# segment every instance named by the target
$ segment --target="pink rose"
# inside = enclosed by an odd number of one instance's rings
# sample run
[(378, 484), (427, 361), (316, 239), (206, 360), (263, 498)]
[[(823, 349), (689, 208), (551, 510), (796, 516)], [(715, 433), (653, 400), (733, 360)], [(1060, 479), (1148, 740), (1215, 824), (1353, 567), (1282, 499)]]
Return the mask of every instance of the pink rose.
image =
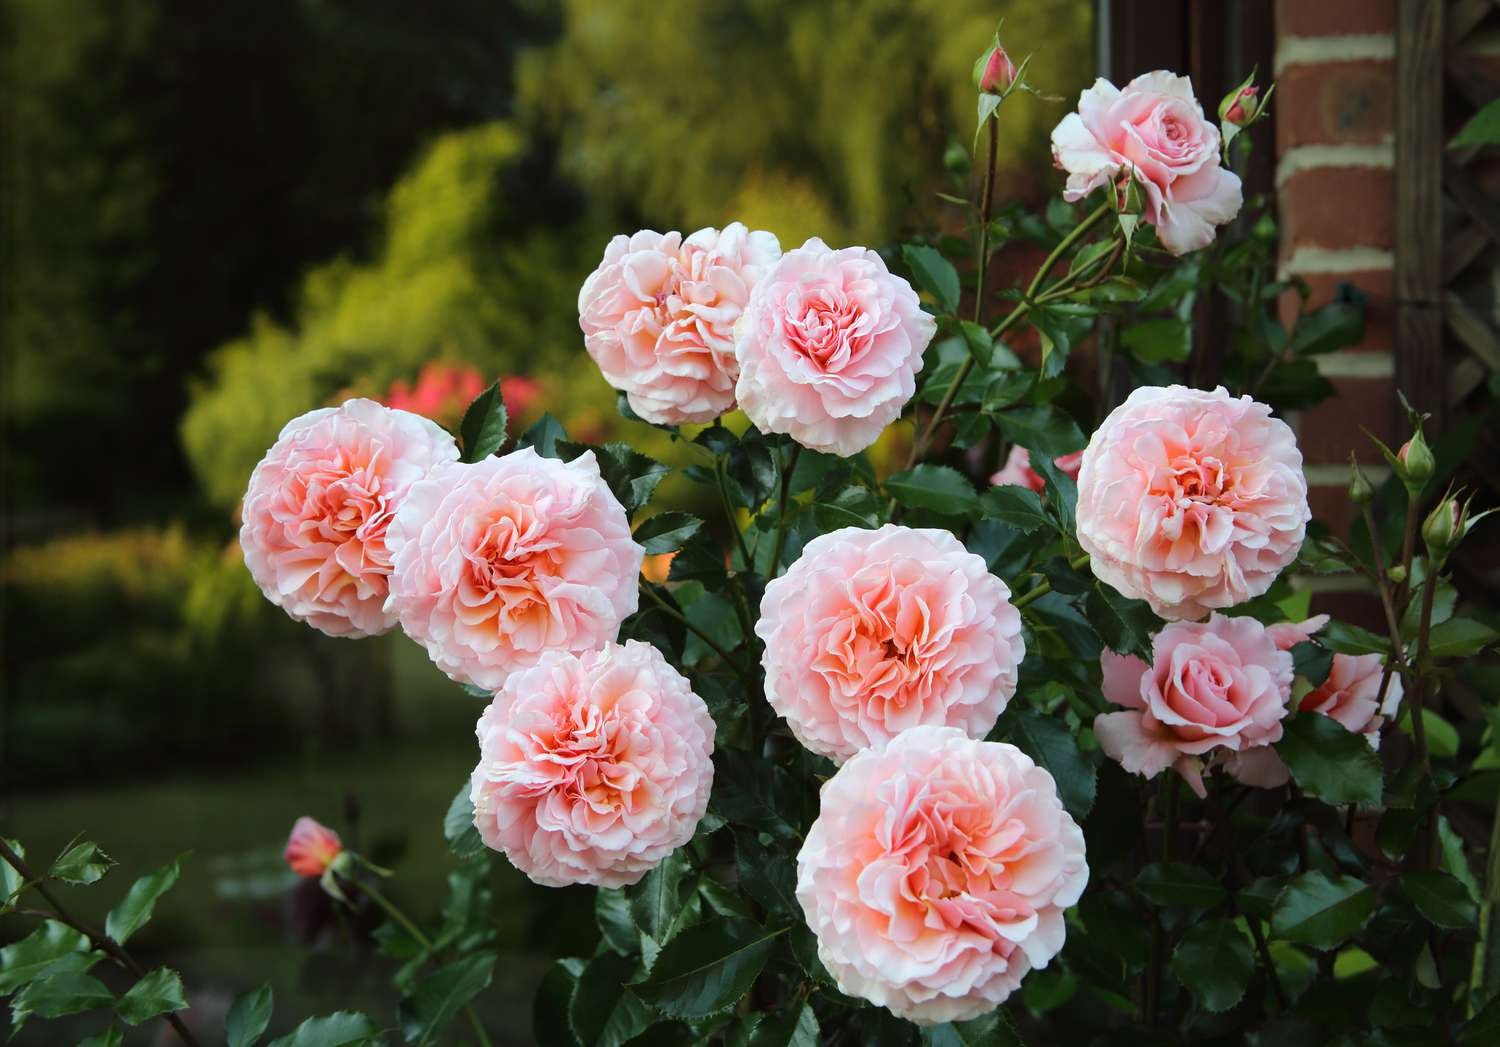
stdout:
[(535, 664), (548, 648), (576, 652), (596, 649), (613, 640), (622, 621), (636, 610), (643, 550), (632, 538), (625, 511), (604, 483), (591, 450), (569, 463), (541, 457), (530, 447), (475, 463), (442, 465), (412, 489), (389, 529), (395, 556), (388, 608), (398, 614), (402, 627), (452, 679), (491, 690), (499, 688), (512, 671)]
[(949, 532), (888, 524), (876, 530), (845, 528), (813, 539), (785, 574), (767, 584), (755, 633), (763, 640), (766, 699), (806, 747), (840, 763), (866, 747), (881, 745), (903, 731), (921, 724), (956, 726), (975, 738), (986, 735), (1016, 690), (1018, 667), (1024, 655), (1020, 614), (1010, 603), (1010, 589)]
[(820, 812), (799, 852), (796, 895), (818, 943), (818, 955), (844, 993), (866, 999), (920, 1025), (965, 1020), (990, 1012), (1016, 990), (1028, 970), (1045, 967), (1065, 944), (1064, 910), (1076, 903), (1089, 879), (1082, 832), (1061, 805), (1053, 778), (1013, 745), (972, 740), (955, 727), (921, 726), (900, 734), (885, 749), (868, 749), (851, 758), (821, 789)]
[[(1354, 656), (1335, 652), (1326, 681), (1302, 697), (1298, 705), (1299, 711), (1319, 713), (1333, 718), (1351, 732), (1364, 734), (1373, 748), (1378, 748), (1380, 730), (1386, 718), (1398, 712), (1403, 692), (1401, 677), (1393, 673), (1383, 700), (1379, 700), (1380, 683), (1384, 674), (1384, 660), (1378, 653)], [(1310, 639), (1328, 623), (1329, 615), (1317, 615), (1300, 623), (1276, 623), (1266, 629), (1279, 648), (1287, 650)]]
[(337, 833), (307, 815), (296, 820), (285, 847), (283, 857), (290, 869), (299, 876), (314, 879), (322, 877), (343, 850), (341, 839)]
[(479, 719), (476, 729), (482, 756), (470, 780), (476, 827), (487, 846), (501, 851), (532, 880), (547, 887), (583, 883), (615, 888), (635, 883), (673, 851), (689, 841), (705, 811), (713, 779), (714, 724), (703, 701), (654, 647), (636, 640), (580, 655), (550, 649), (534, 667), (512, 674)]
[[(1029, 450), (1019, 445), (1012, 445), (1004, 465), (990, 477), (990, 485), (1019, 485), (1038, 493), (1044, 491), (1045, 483), (1041, 475), (1030, 467)], [(1079, 451), (1053, 458), (1053, 464), (1066, 475), (1076, 479), (1081, 464), (1083, 451)]]
[(1054, 161), (1069, 174), (1064, 199), (1078, 201), (1100, 186), (1116, 186), (1133, 177), (1146, 193), (1145, 219), (1155, 226), (1163, 246), (1176, 256), (1205, 247), (1215, 239), (1214, 227), (1232, 221), (1242, 205), (1240, 178), (1220, 166), (1220, 132), (1205, 118), (1188, 78), (1161, 71), (1138, 76), (1122, 90), (1102, 78), (1081, 94), (1078, 111), (1067, 115), (1051, 133)]
[(786, 254), (759, 282), (737, 330), (736, 349), (741, 369), (736, 391), (741, 408), (762, 431), (788, 434), (811, 449), (850, 456), (871, 445), (915, 393), (915, 375), (936, 329), (935, 319), (921, 310), (916, 293), (905, 280), (890, 274), (877, 252), (857, 246), (834, 251), (815, 237)]
[(1291, 656), (1278, 648), (1264, 626), (1250, 617), (1227, 617), (1215, 614), (1205, 623), (1173, 622), (1153, 639), (1153, 664), (1106, 650), (1101, 656), (1104, 698), (1126, 711), (1100, 714), (1092, 726), (1102, 750), (1129, 772), (1152, 778), (1170, 767), (1183, 777), (1200, 797), (1207, 795), (1202, 779), (1206, 756), (1229, 764), (1227, 769), (1246, 784), (1269, 786), (1286, 781), (1285, 768), (1262, 768), (1257, 760), (1267, 754), (1278, 764), (1274, 751), (1257, 752), (1241, 767), (1240, 759), (1279, 740), (1291, 695), (1293, 668)]
[(579, 293), (579, 316), (587, 350), (611, 386), (625, 392), (633, 410), (645, 420), (668, 425), (709, 421), (733, 408), (737, 371), (733, 330), (759, 277), (780, 255), (780, 246), (771, 232), (750, 232), (737, 221), (721, 231), (705, 227), (683, 240), (678, 232), (660, 234), (649, 230), (613, 237), (598, 268), (587, 278)]
[(329, 635), (359, 637), (384, 633), (396, 625), (396, 616), (384, 609), (393, 562), (387, 534), (390, 522), (414, 483), (436, 466), (459, 458), (454, 440), (433, 422), (405, 411), (389, 409), (367, 399), (351, 399), (339, 407), (311, 411), (289, 422), (252, 474), (243, 507), (240, 541), (247, 567), (266, 597), (293, 617)]
[(1210, 610), (1230, 607), (1262, 594), (1298, 553), (1310, 515), (1301, 456), (1291, 429), (1250, 397), (1231, 398), (1222, 387), (1210, 393), (1175, 386), (1138, 388), (1104, 420), (1085, 450), (1078, 480), (1077, 535), (1097, 577), (1128, 597), (1144, 599), (1163, 618), (1200, 618)]

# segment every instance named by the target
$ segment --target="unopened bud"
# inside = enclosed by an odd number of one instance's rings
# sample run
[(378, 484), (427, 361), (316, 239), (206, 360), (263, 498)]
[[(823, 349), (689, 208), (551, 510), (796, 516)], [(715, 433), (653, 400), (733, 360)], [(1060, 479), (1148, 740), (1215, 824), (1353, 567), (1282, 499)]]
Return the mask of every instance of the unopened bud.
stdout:
[(1003, 94), (1016, 81), (1017, 69), (997, 39), (988, 51), (977, 60), (973, 69), (973, 84), (979, 92), (990, 94)]
[(1435, 460), (1420, 427), (1399, 450), (1396, 455), (1396, 467), (1398, 474), (1410, 492), (1415, 493), (1421, 491), (1433, 474), (1435, 467)]
[(1360, 469), (1357, 463), (1351, 459), (1351, 468), (1348, 494), (1351, 501), (1358, 506), (1368, 503), (1374, 498), (1375, 492), (1373, 487)]
[(1250, 125), (1259, 113), (1259, 104), (1258, 100), (1259, 88), (1254, 86), (1246, 86), (1239, 89), (1227, 97), (1221, 105), (1221, 121), (1242, 128)]
[(1433, 561), (1441, 562), (1457, 545), (1464, 532), (1464, 509), (1455, 498), (1450, 495), (1442, 500), (1429, 515), (1422, 526), (1422, 536)]
[(1399, 585), (1405, 582), (1407, 578), (1407, 572), (1406, 567), (1402, 564), (1393, 564), (1388, 571), (1388, 577), (1394, 583)]
[(1140, 215), (1145, 209), (1145, 194), (1132, 172), (1128, 169), (1115, 184), (1115, 210), (1121, 215)]

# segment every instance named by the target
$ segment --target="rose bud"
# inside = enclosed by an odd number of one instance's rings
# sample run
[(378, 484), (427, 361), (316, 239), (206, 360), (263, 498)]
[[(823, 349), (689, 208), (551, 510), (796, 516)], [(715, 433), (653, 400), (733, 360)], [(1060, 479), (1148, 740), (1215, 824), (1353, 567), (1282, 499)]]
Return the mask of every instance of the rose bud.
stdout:
[(1422, 526), (1422, 536), (1432, 559), (1440, 563), (1457, 546), (1465, 531), (1466, 508), (1450, 495), (1442, 500), (1429, 515)]
[(994, 94), (1002, 94), (1014, 83), (1017, 73), (1015, 66), (1002, 46), (996, 41), (989, 50), (976, 61), (973, 71), (973, 81), (975, 86), (981, 93)]
[(1242, 128), (1251, 124), (1259, 113), (1259, 104), (1258, 100), (1259, 88), (1254, 86), (1243, 86), (1227, 97), (1221, 105), (1221, 121)]
[(1351, 469), (1348, 493), (1350, 500), (1357, 505), (1362, 505), (1371, 501), (1375, 494), (1374, 488), (1359, 467), (1357, 462), (1351, 456)]
[(1435, 467), (1435, 460), (1420, 428), (1419, 427), (1410, 440), (1405, 443), (1396, 454), (1396, 467), (1398, 474), (1409, 490), (1414, 493), (1420, 491), (1431, 477)]
[(302, 816), (295, 822), (284, 851), (284, 858), (288, 865), (297, 875), (308, 878), (318, 878), (323, 876), (333, 862), (343, 851), (342, 842), (338, 834), (310, 817)]

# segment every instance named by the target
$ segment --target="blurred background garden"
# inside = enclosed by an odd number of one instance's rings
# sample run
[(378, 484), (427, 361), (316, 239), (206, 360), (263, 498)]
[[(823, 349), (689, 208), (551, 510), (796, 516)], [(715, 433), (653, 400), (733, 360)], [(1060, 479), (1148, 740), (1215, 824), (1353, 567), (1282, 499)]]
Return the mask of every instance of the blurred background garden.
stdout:
[[(391, 964), (338, 922), (314, 883), (298, 884), (279, 860), (293, 818), (312, 813), (397, 872), (391, 892), (417, 914), (434, 917), (450, 864), (438, 821), (473, 764), (476, 703), (398, 634), (355, 645), (291, 623), (254, 589), (234, 540), (238, 501), (250, 471), (287, 418), (357, 393), (453, 423), (467, 398), (498, 377), (518, 425), (551, 411), (577, 440), (626, 436), (611, 392), (584, 355), (576, 318), (576, 291), (613, 232), (643, 227), (688, 230), (740, 220), (795, 246), (807, 236), (884, 246), (933, 223), (935, 193), (962, 179), (975, 115), (968, 70), (995, 30), (991, 0), (881, 0), (861, 3), (484, 0), (3, 0), (4, 80), (3, 636), (4, 684), (0, 721), (0, 831), (49, 856), (82, 830), (122, 860), (121, 882), (191, 849), (182, 882), (136, 941), (144, 959), (181, 968), (205, 1029), (235, 995), (271, 974), (281, 1019), (384, 999)], [(506, 867), (491, 884), (508, 919), (495, 987), (481, 999), (495, 1027), (526, 1043), (530, 995), (551, 956), (588, 953), (593, 908), (533, 887)], [(1071, 101), (1095, 73), (1093, 4), (1086, 0), (1007, 4), (1006, 38), (1019, 54), (1039, 52), (1029, 76), (1043, 91)], [(1066, 106), (1030, 98), (1006, 112), (1000, 148), (1004, 198), (1043, 202), (1055, 189), (1046, 136)], [(665, 454), (664, 437), (642, 426), (628, 437)], [(31, 1027), (17, 1042), (42, 1042), (56, 1027)]]

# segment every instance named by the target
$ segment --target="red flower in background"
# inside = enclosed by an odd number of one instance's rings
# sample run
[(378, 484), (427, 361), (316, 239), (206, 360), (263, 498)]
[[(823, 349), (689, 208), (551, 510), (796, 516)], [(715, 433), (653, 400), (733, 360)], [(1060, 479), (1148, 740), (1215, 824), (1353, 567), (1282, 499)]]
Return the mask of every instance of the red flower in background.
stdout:
[[(419, 414), (438, 422), (451, 429), (457, 428), (469, 403), (483, 392), (487, 384), (479, 369), (464, 365), (440, 362), (424, 364), (414, 384), (403, 379), (395, 380), (381, 400), (386, 406)], [(501, 393), (508, 410), (515, 418), (524, 415), (537, 398), (541, 390), (540, 383), (529, 377), (513, 376), (501, 379)]]

